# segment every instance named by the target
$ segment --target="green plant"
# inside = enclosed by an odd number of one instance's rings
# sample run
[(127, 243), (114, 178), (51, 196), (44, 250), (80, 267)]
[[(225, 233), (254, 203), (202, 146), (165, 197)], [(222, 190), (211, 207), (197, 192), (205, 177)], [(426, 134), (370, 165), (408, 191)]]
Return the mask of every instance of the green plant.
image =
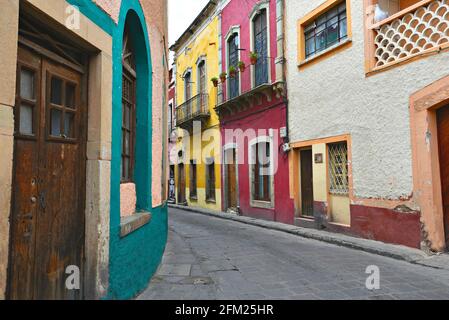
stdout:
[(212, 77), (214, 78), (211, 78), (211, 82), (212, 81), (214, 86), (217, 87), (218, 85), (218, 81), (220, 80), (216, 77)]
[(236, 76), (237, 70), (234, 66), (231, 66), (229, 69), (229, 76), (233, 78)]
[(227, 73), (226, 72), (222, 72), (220, 75), (220, 78), (222, 82), (225, 82), (226, 81)]
[(250, 56), (251, 64), (254, 64), (252, 65), (256, 64), (257, 60), (258, 60), (259, 56), (257, 52), (250, 52)]

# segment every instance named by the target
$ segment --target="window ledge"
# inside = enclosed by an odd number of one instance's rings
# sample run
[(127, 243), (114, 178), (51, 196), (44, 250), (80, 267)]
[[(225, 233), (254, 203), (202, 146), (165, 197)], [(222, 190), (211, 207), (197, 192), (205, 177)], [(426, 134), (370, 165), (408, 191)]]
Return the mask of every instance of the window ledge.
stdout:
[(250, 206), (252, 207), (259, 208), (270, 209), (274, 209), (274, 206), (272, 202), (264, 201), (255, 200), (251, 200)]
[(151, 213), (147, 212), (140, 212), (127, 217), (122, 218), (122, 221), (120, 225), (120, 236), (123, 238), (144, 226), (150, 222), (152, 217)]
[(191, 201), (198, 201), (198, 197), (196, 196), (191, 196), (189, 197)]
[(299, 63), (298, 66), (300, 68), (306, 65), (323, 58), (332, 52), (333, 52), (346, 46), (352, 43), (352, 38), (348, 38), (324, 50), (319, 53), (304, 60)]
[(206, 202), (209, 203), (216, 204), (216, 200), (214, 199), (206, 199)]

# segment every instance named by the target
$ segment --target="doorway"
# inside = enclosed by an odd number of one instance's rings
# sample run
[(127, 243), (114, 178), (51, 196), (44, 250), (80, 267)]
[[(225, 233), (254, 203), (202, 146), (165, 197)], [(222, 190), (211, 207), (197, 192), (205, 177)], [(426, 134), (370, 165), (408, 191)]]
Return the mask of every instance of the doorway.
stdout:
[(305, 217), (314, 217), (313, 208), (313, 175), (312, 148), (300, 150), (300, 163), (301, 201), (301, 215)]
[(441, 177), (443, 208), (443, 214), (446, 246), (449, 247), (449, 106), (441, 107), (437, 112), (438, 141), (439, 143), (439, 159), (440, 163)]
[(227, 182), (226, 187), (227, 198), (226, 209), (227, 211), (238, 212), (238, 203), (237, 192), (238, 188), (237, 183), (237, 159), (236, 148), (231, 148), (226, 151), (226, 164), (225, 162), (226, 178)]
[(178, 204), (185, 204), (186, 202), (186, 193), (185, 168), (184, 164), (179, 164), (178, 169)]
[(68, 290), (65, 283), (67, 275), (65, 273), (67, 266), (74, 266), (80, 270), (80, 280), (83, 274), (84, 228), (85, 224), (86, 121), (87, 107), (82, 101), (83, 83), (82, 74), (70, 68), (54, 63), (38, 53), (19, 46), (18, 55), (15, 118), (13, 188), (11, 211), (10, 261), (8, 283), (8, 295), (10, 299), (82, 299), (81, 290)]

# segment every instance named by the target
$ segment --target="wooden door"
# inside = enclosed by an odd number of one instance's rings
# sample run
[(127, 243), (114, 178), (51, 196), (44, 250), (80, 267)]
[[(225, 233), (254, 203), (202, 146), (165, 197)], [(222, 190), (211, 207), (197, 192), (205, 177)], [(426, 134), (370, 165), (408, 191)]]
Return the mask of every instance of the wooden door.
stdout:
[(68, 266), (77, 266), (82, 273), (82, 260), (84, 241), (85, 166), (86, 116), (85, 104), (81, 103), (81, 74), (53, 63), (19, 46), (17, 89), (15, 112), (15, 123), (14, 168), (9, 279), (9, 297), (13, 299), (72, 299), (81, 298), (81, 292), (77, 290), (67, 290), (65, 285), (66, 277), (65, 271)]
[(236, 149), (232, 149), (231, 151), (230, 149), (231, 155), (231, 162), (226, 164), (227, 168), (227, 172), (228, 182), (227, 188), (228, 200), (227, 209), (231, 209), (229, 208), (235, 209), (238, 207), (237, 198), (237, 184), (236, 165), (237, 167), (236, 160)]
[(180, 164), (178, 168), (179, 168), (178, 179), (178, 203), (180, 204), (184, 204), (186, 201), (186, 197), (185, 193), (186, 189), (185, 172), (185, 169), (184, 164)]
[(302, 209), (301, 214), (304, 216), (313, 217), (313, 173), (312, 152), (311, 148), (306, 150), (300, 150), (300, 155), (301, 171), (300, 169), (301, 177), (301, 193)]
[(446, 106), (438, 110), (437, 115), (438, 129), (439, 151), (439, 155), (441, 175), (442, 191), (443, 201), (444, 219), (444, 223), (446, 242), (447, 247), (449, 247), (449, 106)]

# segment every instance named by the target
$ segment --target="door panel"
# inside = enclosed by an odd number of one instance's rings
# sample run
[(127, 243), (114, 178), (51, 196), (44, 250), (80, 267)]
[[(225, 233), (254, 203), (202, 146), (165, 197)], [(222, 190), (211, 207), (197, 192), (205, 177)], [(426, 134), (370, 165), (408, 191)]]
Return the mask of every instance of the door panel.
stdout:
[(185, 188), (186, 190), (185, 176), (185, 172), (184, 165), (182, 164), (179, 165), (178, 190), (178, 203), (181, 204), (185, 203), (186, 201)]
[(227, 168), (228, 186), (227, 185), (228, 191), (228, 205), (227, 209), (232, 208), (237, 208), (238, 205), (237, 200), (237, 187), (236, 166), (236, 151), (237, 150), (234, 149), (230, 150), (232, 157), (231, 163), (226, 164)]
[[(85, 106), (81, 101), (81, 75), (41, 58), (38, 68), (40, 77), (38, 87), (37, 120), (35, 140), (29, 139), (24, 143), (20, 134), (15, 138), (15, 153), (13, 218), (12, 235), (10, 285), (10, 298), (29, 299), (73, 299), (82, 297), (80, 292), (67, 290), (65, 286), (66, 275), (64, 270), (71, 265), (78, 266), (82, 270), (82, 263), (84, 236), (85, 151), (86, 127), (84, 122), (86, 113)], [(23, 243), (29, 233), (22, 217), (29, 212), (32, 208), (32, 237)], [(31, 53), (23, 49), (19, 49), (19, 63), (28, 63)], [(30, 252), (24, 262), (23, 256), (26, 252)], [(16, 103), (16, 110), (20, 110), (20, 105)], [(22, 273), (29, 275), (29, 277), (22, 277)], [(20, 124), (16, 124), (16, 128), (20, 128)], [(21, 279), (22, 283), (14, 279)]]
[(449, 246), (449, 106), (446, 106), (438, 110), (437, 115), (438, 129), (439, 151), (439, 155), (441, 175), (442, 191), (443, 200), (444, 222), (445, 233), (446, 241), (447, 246)]
[(302, 210), (301, 212), (303, 216), (308, 216), (313, 217), (313, 175), (312, 150), (301, 150), (301, 156), (300, 160), (301, 164), (301, 190)]

